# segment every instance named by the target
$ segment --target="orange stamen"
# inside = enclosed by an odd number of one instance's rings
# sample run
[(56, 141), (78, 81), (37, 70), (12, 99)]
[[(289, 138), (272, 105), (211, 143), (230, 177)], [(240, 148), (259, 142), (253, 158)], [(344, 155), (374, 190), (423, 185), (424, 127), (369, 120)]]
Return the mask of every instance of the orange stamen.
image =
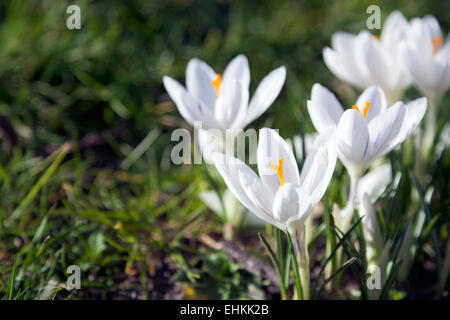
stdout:
[(219, 92), (221, 81), (221, 74), (216, 74), (216, 75), (215, 79), (211, 81), (212, 84), (215, 88), (217, 96), (218, 94), (219, 96)]
[(434, 53), (437, 53), (439, 50), (442, 44), (442, 37), (438, 36), (437, 37), (433, 37), (432, 40), (433, 47), (434, 51)]
[(374, 38), (378, 40), (380, 40), (380, 36), (378, 35), (373, 35), (373, 39)]
[(279, 159), (279, 163), (278, 165), (272, 164), (269, 167), (275, 170), (276, 174), (277, 174), (280, 181), (280, 187), (284, 185), (284, 181), (283, 170), (284, 170), (283, 163), (284, 159), (282, 158)]
[[(371, 103), (370, 102), (366, 102), (363, 110), (363, 116), (365, 119), (370, 108)], [(361, 113), (357, 105), (353, 105), (352, 108), (356, 110), (359, 113)]]
[(365, 105), (363, 112), (363, 117), (366, 118), (368, 112), (371, 104), (370, 102), (366, 102)]
[(355, 109), (359, 114), (360, 112), (360, 111), (357, 105), (353, 105), (352, 108)]

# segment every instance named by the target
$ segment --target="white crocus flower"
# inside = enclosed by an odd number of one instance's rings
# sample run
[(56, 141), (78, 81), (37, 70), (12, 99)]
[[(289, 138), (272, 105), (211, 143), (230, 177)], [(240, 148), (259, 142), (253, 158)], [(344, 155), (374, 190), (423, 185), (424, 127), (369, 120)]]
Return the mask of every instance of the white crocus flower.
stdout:
[[(284, 66), (278, 68), (269, 73), (260, 83), (250, 101), (249, 96), (250, 72), (247, 58), (243, 55), (237, 55), (226, 67), (222, 75), (216, 72), (206, 63), (198, 59), (194, 58), (189, 61), (186, 71), (186, 88), (175, 80), (167, 76), (163, 78), (164, 85), (168, 93), (176, 105), (180, 113), (189, 124), (199, 130), (199, 136), (198, 143), (207, 161), (214, 151), (225, 152), (233, 151), (228, 148), (232, 143), (227, 144), (216, 137), (218, 130), (224, 139), (228, 138), (233, 139), (235, 134), (257, 118), (272, 104), (280, 92), (286, 78), (286, 71)], [(217, 129), (211, 133), (206, 129)], [(212, 145), (207, 145), (212, 142)]]
[(332, 92), (319, 84), (314, 84), (311, 98), (308, 102), (308, 110), (312, 121), (316, 129), (321, 133), (332, 125), (337, 127), (336, 133), (337, 153), (339, 158), (346, 168), (350, 176), (351, 184), (348, 205), (341, 212), (346, 218), (342, 226), (344, 233), (349, 220), (353, 214), (359, 180), (364, 172), (373, 161), (388, 153), (405, 140), (418, 125), (426, 112), (427, 104), (426, 98), (420, 98), (406, 104), (400, 101), (388, 108), (385, 96), (382, 89), (376, 86), (367, 88), (358, 99), (355, 105), (345, 111)]
[(428, 101), (423, 97), (406, 104), (400, 101), (388, 108), (386, 98), (382, 89), (375, 86), (366, 89), (351, 108), (345, 111), (332, 92), (319, 84), (314, 84), (311, 98), (308, 102), (308, 110), (312, 121), (316, 129), (320, 132), (324, 131), (330, 126), (336, 126), (338, 156), (351, 175), (361, 175), (371, 162), (388, 153), (405, 140), (414, 129), (418, 126), (426, 111)]
[(323, 53), (324, 60), (329, 69), (340, 79), (357, 88), (362, 90), (370, 86), (376, 85), (382, 88), (387, 96), (389, 103), (393, 103), (401, 98), (405, 90), (409, 85), (411, 80), (408, 72), (402, 60), (399, 49), (399, 43), (405, 36), (407, 29), (408, 23), (404, 16), (397, 10), (389, 15), (384, 25), (380, 38), (374, 36), (369, 32), (365, 30), (356, 35), (345, 32), (337, 32), (332, 37), (332, 48), (324, 48)]
[(409, 71), (411, 74), (414, 82), (424, 95), (435, 101), (440, 99), (450, 86), (450, 40), (444, 43), (441, 29), (438, 22), (434, 16), (427, 16), (422, 19), (416, 18), (411, 20), (407, 36), (401, 47), (401, 51)]
[(307, 299), (309, 291), (309, 259), (304, 239), (304, 222), (314, 206), (323, 196), (332, 177), (336, 161), (336, 155), (334, 139), (334, 129), (327, 130), (317, 138), (313, 149), (305, 160), (301, 174), (300, 173), (293, 153), (286, 141), (281, 138), (275, 130), (264, 128), (260, 130), (257, 152), (257, 164), (259, 177), (253, 170), (240, 160), (224, 154), (215, 154), (214, 161), (216, 167), (230, 190), (245, 207), (261, 219), (291, 234), (296, 248), (302, 282), (303, 292)]
[(415, 84), (422, 93), (428, 97), (430, 105), (427, 117), (426, 128), (423, 145), (423, 154), (427, 156), (432, 146), (436, 132), (437, 106), (440, 102), (441, 98), (450, 87), (450, 41), (448, 40), (444, 43), (441, 29), (437, 20), (432, 16), (427, 16), (422, 19), (417, 18), (411, 19), (408, 35), (401, 48), (402, 55)]

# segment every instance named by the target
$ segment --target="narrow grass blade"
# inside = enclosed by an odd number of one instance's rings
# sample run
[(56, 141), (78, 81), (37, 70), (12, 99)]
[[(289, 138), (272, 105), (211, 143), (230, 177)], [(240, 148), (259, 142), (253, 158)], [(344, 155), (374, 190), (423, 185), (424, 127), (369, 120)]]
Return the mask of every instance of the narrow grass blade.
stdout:
[(319, 279), (320, 279), (324, 271), (326, 266), (331, 260), (338, 250), (349, 237), (350, 235), (360, 223), (363, 217), (360, 217), (355, 223), (343, 236), (334, 248), (323, 264), (319, 273), (314, 283), (313, 287), (312, 287), (314, 291), (313, 291), (311, 296), (314, 298), (316, 297), (317, 288)]
[(54, 161), (36, 183), (28, 194), (15, 210), (14, 210), (12, 214), (12, 218), (15, 219), (19, 218), (25, 211), (37, 195), (42, 188), (50, 179), (56, 170), (67, 154), (69, 149), (68, 145), (64, 145), (54, 153), (58, 154)]
[(261, 233), (258, 233), (258, 236), (262, 242), (269, 254), (269, 256), (276, 271), (279, 279), (280, 291), (280, 292), (282, 299), (286, 299), (286, 289), (284, 285), (284, 278), (282, 274), (282, 272), (280, 268), (280, 265), (275, 254), (271, 248), (267, 241)]
[(7, 292), (7, 300), (11, 300), (13, 296), (14, 283), (16, 275), (16, 260), (15, 258), (12, 270), (8, 281)]
[(317, 296), (320, 296), (321, 293), (325, 287), (328, 282), (332, 280), (335, 276), (359, 259), (359, 257), (352, 257), (347, 261), (340, 267), (327, 279), (323, 282), (317, 293)]
[(120, 165), (123, 170), (127, 170), (146, 152), (157, 138), (158, 138), (160, 134), (160, 130), (158, 128), (154, 128), (156, 129), (151, 130), (144, 139), (140, 142), (136, 148), (132, 150), (126, 158), (122, 161), (121, 165)]
[(395, 264), (392, 268), (384, 285), (380, 294), (379, 299), (382, 300), (386, 299), (387, 296), (392, 286), (400, 269), (402, 262), (401, 260), (399, 263)]
[(291, 237), (290, 236), (289, 232), (286, 232), (288, 240), (289, 250), (291, 254), (292, 265), (294, 273), (294, 283), (296, 290), (299, 299), (303, 300), (303, 292), (300, 274), (299, 272), (299, 268), (298, 264), (297, 259)]
[[(431, 210), (425, 200), (425, 195), (423, 190), (419, 182), (412, 171), (409, 171), (409, 174), (418, 192), (419, 196), (423, 209), (425, 213), (426, 221), (429, 225), (433, 219), (432, 218)], [(436, 232), (433, 228), (430, 232), (432, 241), (433, 248), (435, 252), (435, 261), (437, 273), (440, 274), (442, 267), (440, 252), (439, 243)]]

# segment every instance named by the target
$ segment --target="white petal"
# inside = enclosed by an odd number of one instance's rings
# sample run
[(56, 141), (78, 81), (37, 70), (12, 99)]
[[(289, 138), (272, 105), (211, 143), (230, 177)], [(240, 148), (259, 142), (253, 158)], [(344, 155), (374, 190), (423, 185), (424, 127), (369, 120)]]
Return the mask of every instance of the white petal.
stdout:
[(430, 33), (432, 37), (442, 37), (442, 34), (441, 29), (439, 23), (435, 17), (431, 15), (427, 15), (422, 19)]
[(417, 53), (424, 62), (423, 66), (427, 66), (428, 62), (433, 60), (434, 52), (433, 44), (432, 40), (433, 36), (429, 27), (424, 21), (420, 19), (415, 18), (410, 21), (410, 27), (409, 36), (417, 51)]
[[(204, 103), (186, 92), (181, 92), (181, 101), (179, 109), (180, 113), (184, 116), (181, 110), (187, 111), (189, 115), (192, 115), (193, 120), (200, 123), (203, 129), (222, 128), (222, 127), (215, 119), (209, 108), (204, 105)], [(197, 126), (200, 124), (195, 123), (191, 123), (192, 126)]]
[(227, 216), (227, 220), (228, 219), (232, 221), (229, 221), (235, 225), (238, 225), (241, 221), (244, 209), (246, 211), (247, 211), (232, 193), (229, 189), (226, 189), (224, 193), (223, 194), (223, 200)]
[(246, 125), (253, 121), (266, 111), (268, 107), (272, 104), (279, 94), (283, 85), (285, 81), (286, 75), (286, 70), (284, 66), (283, 66), (271, 71), (267, 76), (266, 75), (258, 86), (249, 104), (248, 110), (247, 114)]
[(335, 125), (339, 122), (339, 120), (343, 113), (343, 109), (333, 93), (326, 88), (317, 83), (312, 88), (311, 100), (307, 101), (307, 107), (312, 121), (317, 131), (322, 132), (330, 126)]
[(211, 67), (204, 62), (198, 59), (194, 58), (188, 62), (186, 73), (186, 83), (187, 89), (190, 94), (196, 98), (200, 100), (208, 107), (212, 109), (216, 98), (216, 92), (214, 87), (211, 81), (215, 80), (216, 75)]
[(354, 53), (346, 55), (348, 54), (338, 52), (327, 47), (323, 51), (323, 55), (324, 61), (327, 66), (334, 75), (340, 79), (354, 86), (354, 87), (362, 89), (366, 86), (366, 81), (361, 78), (360, 72), (356, 64), (352, 63), (351, 62)]
[(284, 159), (283, 166), (284, 183), (288, 183), (299, 184), (300, 178), (296, 160), (292, 151), (286, 141), (283, 140), (275, 130), (267, 128), (262, 128), (259, 133), (259, 138), (257, 152), (257, 163), (258, 171), (262, 181), (262, 183), (275, 193), (281, 185), (276, 172), (269, 166), (273, 164), (278, 165), (280, 157)]
[(345, 111), (339, 122), (337, 129), (337, 148), (338, 154), (341, 160), (348, 169), (350, 165), (364, 165), (366, 155), (369, 141), (369, 133), (367, 123), (360, 113), (352, 109), (350, 109)]
[(381, 43), (391, 51), (395, 51), (400, 41), (404, 39), (407, 33), (408, 29), (408, 21), (400, 11), (393, 11), (387, 18), (383, 26), (383, 29), (380, 38)]
[(375, 160), (376, 158), (380, 157), (389, 152), (397, 145), (392, 142), (396, 141), (397, 134), (399, 133), (405, 117), (405, 106), (402, 102), (398, 102), (384, 112), (375, 117), (369, 124), (370, 144), (368, 155), (369, 161)]
[(379, 225), (378, 218), (371, 202), (367, 194), (364, 194), (360, 207), (360, 215), (363, 216), (362, 222), (363, 228), (364, 237), (367, 242), (370, 243), (370, 247), (375, 248), (376, 251), (381, 252), (383, 247), (381, 230)]
[(358, 37), (357, 41), (359, 49), (358, 54), (359, 59), (357, 59), (360, 64), (367, 73), (368, 79), (370, 79), (370, 83), (378, 85), (390, 91), (392, 87), (392, 77), (391, 73), (395, 70), (395, 66), (393, 58), (389, 52), (382, 46), (381, 42), (376, 39), (371, 35), (366, 35)]
[(213, 212), (222, 217), (223, 216), (223, 212), (221, 203), (219, 198), (216, 192), (214, 191), (202, 191), (199, 195), (200, 199), (206, 204), (208, 208), (212, 210)]
[(215, 104), (214, 116), (217, 122), (221, 124), (225, 128), (231, 128), (234, 123), (241, 124), (245, 116), (248, 99), (248, 90), (244, 88), (244, 85), (237, 79), (231, 79), (230, 81), (221, 85), (221, 90)]
[(186, 89), (177, 81), (167, 76), (163, 76), (163, 81), (165, 88), (169, 95), (176, 105), (179, 111), (182, 116), (189, 124), (193, 126), (194, 121), (200, 119), (196, 119), (196, 114), (195, 110), (189, 110), (185, 105), (181, 97), (183, 93), (186, 93)]
[(384, 191), (389, 183), (392, 181), (392, 172), (391, 165), (388, 163), (380, 166), (370, 171), (360, 179), (358, 187), (358, 197), (360, 200), (365, 192), (369, 197), (375, 201)]
[(285, 229), (289, 228), (292, 223), (298, 224), (304, 222), (311, 210), (312, 206), (308, 194), (301, 186), (287, 183), (276, 192), (273, 202), (273, 212), (275, 220)]
[(241, 98), (239, 106), (235, 116), (235, 120), (231, 122), (230, 129), (244, 129), (247, 123), (247, 114), (249, 99), (249, 92), (245, 85), (240, 82), (240, 89), (241, 93), (240, 94)]
[[(347, 62), (353, 64), (357, 67), (359, 75), (359, 80), (365, 85), (361, 88), (364, 89), (372, 85), (381, 84), (376, 82), (375, 78), (371, 71), (372, 65), (370, 59), (372, 58), (368, 52), (372, 46), (381, 46), (378, 40), (375, 39), (371, 33), (366, 30), (362, 30), (356, 37), (354, 46), (355, 48), (355, 52), (352, 60)], [(376, 49), (377, 53), (371, 53), (371, 54), (379, 56), (378, 49)], [(379, 59), (377, 56), (377, 64)]]
[(242, 54), (236, 57), (232, 60), (229, 63), (224, 70), (222, 79), (223, 83), (227, 83), (229, 81), (233, 79), (239, 79), (243, 83), (245, 88), (248, 90), (250, 81), (250, 71), (247, 57)]
[(434, 80), (433, 76), (430, 71), (432, 67), (432, 60), (428, 60), (424, 59), (421, 53), (420, 43), (418, 43), (411, 41), (400, 43), (400, 53), (409, 72), (414, 81), (417, 86), (424, 94), (429, 95), (434, 94), (434, 90), (433, 86)]
[(339, 52), (344, 53), (351, 53), (353, 48), (354, 42), (356, 38), (357, 37), (353, 34), (346, 32), (338, 31), (332, 35), (331, 41), (333, 49), (334, 49)]
[(417, 99), (410, 102), (405, 106), (405, 112), (406, 112), (404, 120), (400, 130), (395, 140), (395, 146), (403, 142), (419, 125), (424, 116), (427, 109), (427, 99), (424, 97), (421, 98)]
[(360, 49), (357, 44), (357, 36), (346, 32), (336, 32), (332, 37), (332, 44), (333, 50), (325, 47), (323, 54), (325, 62), (332, 72), (338, 77), (356, 87), (361, 89), (367, 86), (366, 76), (357, 63), (355, 63), (358, 51)]
[(250, 175), (246, 172), (240, 171), (239, 174), (239, 179), (242, 187), (246, 195), (264, 215), (256, 215), (261, 219), (278, 227), (278, 223), (274, 219), (272, 213), (273, 199), (274, 195), (271, 190), (267, 189), (256, 175)]
[(360, 112), (362, 113), (364, 112), (365, 104), (366, 102), (370, 102), (370, 106), (366, 116), (366, 121), (370, 121), (376, 116), (382, 112), (386, 111), (387, 106), (386, 97), (383, 91), (379, 86), (373, 86), (366, 89), (359, 97), (357, 101), (357, 105)]
[(310, 196), (310, 200), (313, 206), (322, 198), (328, 186), (333, 174), (335, 168), (337, 155), (336, 152), (335, 131), (335, 127), (331, 127), (317, 137), (313, 147), (309, 151), (302, 169), (300, 180), (300, 184)]
[(227, 186), (236, 198), (250, 211), (254, 214), (261, 218), (265, 220), (267, 214), (260, 209), (258, 207), (253, 201), (248, 198), (243, 188), (239, 179), (239, 172), (243, 172), (248, 174), (251, 177), (258, 179), (256, 173), (252, 170), (244, 163), (238, 159), (233, 157), (222, 154), (216, 153), (213, 157), (215, 166), (223, 178)]
[(442, 96), (448, 89), (450, 85), (450, 43), (445, 44), (435, 55), (430, 73), (434, 75), (434, 80), (433, 85), (435, 97), (434, 98), (438, 101)]

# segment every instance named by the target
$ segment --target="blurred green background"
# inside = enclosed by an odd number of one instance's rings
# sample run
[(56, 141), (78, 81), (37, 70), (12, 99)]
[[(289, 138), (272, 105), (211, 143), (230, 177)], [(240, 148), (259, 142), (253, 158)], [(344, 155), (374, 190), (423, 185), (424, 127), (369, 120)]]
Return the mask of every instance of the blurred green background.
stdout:
[[(185, 234), (208, 233), (220, 224), (198, 199), (198, 192), (206, 187), (201, 167), (195, 166), (176, 166), (170, 163), (170, 133), (176, 128), (187, 126), (166, 94), (162, 84), (162, 77), (167, 74), (183, 83), (187, 62), (193, 57), (200, 58), (221, 72), (229, 60), (240, 53), (246, 54), (251, 65), (251, 93), (264, 75), (277, 66), (286, 65), (287, 80), (279, 97), (266, 113), (253, 123), (252, 127), (272, 126), (279, 129), (283, 138), (291, 137), (303, 130), (314, 131), (305, 108), (312, 86), (316, 81), (335, 91), (344, 104), (350, 105), (359, 93), (335, 78), (322, 61), (322, 48), (329, 46), (332, 34), (340, 29), (355, 33), (365, 28), (368, 5), (377, 4), (381, 9), (383, 22), (392, 10), (400, 9), (407, 18), (434, 14), (446, 33), (450, 26), (450, 1), (281, 1), (277, 0), (249, 1), (174, 0), (84, 1), (21, 0), (0, 2), (0, 115), (6, 123), (0, 141), (0, 291), (6, 294), (13, 270), (16, 276), (10, 297), (25, 298), (47, 297), (51, 294), (45, 288), (51, 278), (62, 284), (66, 276), (64, 266), (77, 263), (88, 276), (83, 278), (83, 286), (93, 290), (75, 293), (75, 297), (116, 297), (118, 290), (137, 290), (134, 297), (145, 298), (183, 297), (189, 295), (174, 283), (176, 269), (184, 270), (184, 276), (198, 277), (200, 272), (228, 286), (223, 292), (212, 291), (210, 297), (239, 297), (239, 283), (250, 276), (238, 266), (219, 264), (225, 259), (220, 255), (192, 271), (178, 250), (186, 245)], [(80, 5), (82, 17), (82, 30), (68, 30), (66, 9), (69, 4)], [(79, 145), (52, 172), (50, 164), (60, 160), (52, 152), (69, 140)], [(165, 271), (167, 292), (152, 287), (152, 280)], [(418, 92), (410, 88), (404, 100), (419, 97)], [(441, 125), (448, 117), (448, 108), (441, 108)], [(449, 106), (448, 93), (442, 105)], [(197, 251), (199, 263), (203, 260), (202, 253)], [(172, 258), (165, 265), (167, 254)]]

